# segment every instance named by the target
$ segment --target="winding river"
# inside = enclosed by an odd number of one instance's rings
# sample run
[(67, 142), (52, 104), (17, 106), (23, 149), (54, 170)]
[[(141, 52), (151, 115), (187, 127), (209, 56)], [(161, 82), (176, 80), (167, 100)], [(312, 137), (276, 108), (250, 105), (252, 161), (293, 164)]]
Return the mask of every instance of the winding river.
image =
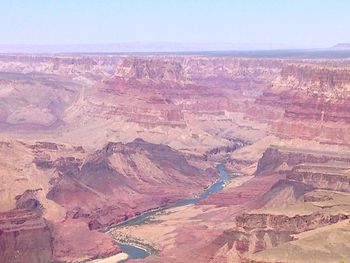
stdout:
[[(143, 223), (150, 219), (151, 217), (169, 209), (197, 203), (198, 202), (208, 197), (214, 193), (221, 191), (224, 187), (226, 182), (232, 178), (228, 171), (225, 168), (224, 163), (219, 163), (216, 167), (219, 173), (219, 178), (199, 196), (192, 198), (181, 200), (169, 206), (146, 212), (138, 216), (134, 217), (119, 224), (109, 228), (109, 229), (122, 227), (125, 226), (138, 225)], [(145, 249), (129, 244), (119, 242), (118, 244), (121, 248), (123, 252), (128, 254), (130, 259), (139, 259), (144, 258), (150, 255), (150, 252)]]

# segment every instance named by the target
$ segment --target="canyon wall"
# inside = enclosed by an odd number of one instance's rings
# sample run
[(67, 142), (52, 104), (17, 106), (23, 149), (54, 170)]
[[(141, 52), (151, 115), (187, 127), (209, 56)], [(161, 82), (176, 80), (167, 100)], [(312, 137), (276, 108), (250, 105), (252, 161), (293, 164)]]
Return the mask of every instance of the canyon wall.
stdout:
[(200, 193), (216, 179), (215, 170), (211, 168), (203, 169), (208, 166), (203, 159), (195, 158), (196, 166), (190, 164), (186, 156), (166, 145), (151, 144), (139, 139), (127, 144), (110, 142), (103, 148), (90, 153), (79, 147), (48, 142), (40, 142), (29, 144), (18, 141), (2, 142), (0, 149), (1, 159), (1, 211), (0, 230), (1, 258), (6, 262), (23, 262), (24, 257), (36, 262), (46, 262), (52, 260), (61, 260), (68, 261), (92, 259), (117, 254), (120, 250), (110, 237), (95, 230), (118, 223), (143, 212), (170, 204), (180, 199), (188, 198)]
[[(193, 206), (195, 211), (184, 215), (184, 225), (177, 226), (168, 237), (178, 246), (170, 251), (165, 250), (152, 260), (176, 259), (185, 263), (200, 257), (202, 262), (216, 262), (258, 260), (259, 253), (273, 249), (280, 251), (297, 240), (296, 235), (347, 222), (349, 215), (347, 205), (350, 188), (349, 172), (350, 110), (350, 64), (348, 59), (276, 59), (191, 56), (177, 56), (1, 55), (0, 60), (0, 191), (0, 235), (1, 257), (7, 262), (21, 262), (25, 257), (40, 262), (51, 260), (75, 261), (106, 257), (120, 252), (113, 239), (97, 230), (125, 220), (148, 210), (174, 203), (178, 200), (195, 196), (214, 181), (217, 175), (214, 169), (214, 162), (227, 158), (231, 168), (240, 170), (238, 178), (243, 184), (228, 184), (222, 192), (215, 194)], [(207, 244), (193, 241), (202, 234), (208, 238)], [(195, 213), (192, 219), (201, 224), (195, 225), (185, 219)], [(184, 229), (193, 234), (185, 237)], [(37, 246), (28, 241), (32, 236)]]

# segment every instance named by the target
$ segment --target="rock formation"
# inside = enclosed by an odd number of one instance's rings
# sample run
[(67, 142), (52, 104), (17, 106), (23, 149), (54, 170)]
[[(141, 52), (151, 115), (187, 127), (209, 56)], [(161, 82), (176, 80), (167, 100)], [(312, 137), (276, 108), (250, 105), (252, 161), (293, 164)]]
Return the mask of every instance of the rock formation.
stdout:
[[(179, 200), (196, 196), (216, 180), (215, 162), (226, 159), (226, 167), (234, 171), (235, 177), (228, 182), (223, 190), (194, 205), (171, 209), (166, 213), (158, 215), (148, 224), (120, 229), (125, 234), (132, 234), (159, 249), (159, 254), (143, 260), (151, 262), (279, 262), (293, 262), (301, 259), (296, 255), (312, 256), (314, 252), (304, 248), (303, 243), (312, 248), (314, 243), (325, 249), (326, 244), (317, 240), (333, 240), (332, 230), (346, 240), (349, 228), (350, 156), (350, 64), (348, 59), (296, 59), (187, 56), (28, 55), (0, 55), (0, 262), (7, 262), (46, 262), (51, 260), (82, 261), (108, 257), (120, 252), (112, 236), (98, 231), (149, 210), (170, 205)], [(340, 261), (347, 257), (346, 247), (334, 241), (329, 253), (317, 259), (322, 262)]]

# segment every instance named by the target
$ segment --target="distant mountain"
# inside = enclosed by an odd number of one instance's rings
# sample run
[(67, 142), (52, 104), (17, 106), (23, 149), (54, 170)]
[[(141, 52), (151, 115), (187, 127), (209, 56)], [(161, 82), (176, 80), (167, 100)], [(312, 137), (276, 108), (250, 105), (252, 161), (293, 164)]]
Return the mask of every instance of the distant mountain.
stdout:
[(350, 49), (350, 43), (339, 43), (334, 46), (331, 48), (338, 49)]
[(191, 52), (195, 51), (199, 52), (206, 51), (221, 51), (234, 50), (239, 51), (246, 50), (269, 50), (306, 48), (301, 46), (292, 46), (284, 44), (278, 44), (258, 43), (254, 44), (246, 43), (191, 43), (169, 42), (127, 42), (123, 43), (99, 44), (82, 44), (60, 45), (61, 44), (53, 45), (34, 45), (18, 44), (10, 45), (0, 44), (0, 53), (96, 53), (141, 52)]

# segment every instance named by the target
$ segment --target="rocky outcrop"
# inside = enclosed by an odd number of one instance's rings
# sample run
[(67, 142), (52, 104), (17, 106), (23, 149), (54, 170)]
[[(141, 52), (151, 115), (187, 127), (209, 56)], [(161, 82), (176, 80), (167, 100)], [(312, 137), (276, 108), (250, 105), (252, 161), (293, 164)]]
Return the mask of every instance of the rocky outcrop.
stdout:
[[(345, 192), (350, 192), (350, 175), (341, 170), (337, 169), (338, 168), (327, 169), (327, 167), (322, 167), (317, 171), (311, 169), (315, 167), (304, 167), (303, 166), (301, 170), (299, 166), (291, 170), (286, 172), (287, 179), (302, 182), (305, 184), (313, 186), (314, 188), (330, 190)], [(346, 170), (348, 171), (350, 166)]]
[(169, 59), (165, 58), (161, 59), (155, 58), (129, 58), (124, 60), (118, 68), (118, 75), (128, 78), (133, 78), (147, 80), (147, 79), (157, 81), (169, 81), (180, 82), (185, 81), (186, 78), (183, 66), (181, 62), (173, 59)]
[[(34, 211), (23, 209), (16, 209), (6, 212), (0, 213), (0, 256), (1, 262), (16, 262), (20, 263), (25, 262), (40, 262), (45, 263), (51, 261), (53, 248), (51, 232), (45, 220), (41, 217), (42, 216)], [(33, 201), (26, 204), (30, 206), (35, 205)]]
[(25, 209), (29, 210), (34, 211), (39, 214), (43, 213), (42, 212), (43, 207), (39, 201), (37, 199), (36, 192), (44, 190), (40, 188), (40, 189), (31, 190), (27, 190), (21, 195), (16, 196), (16, 208), (19, 209)]
[(316, 151), (312, 151), (303, 149), (280, 147), (269, 147), (263, 154), (262, 158), (259, 160), (256, 172), (256, 175), (262, 175), (266, 173), (270, 173), (274, 171), (283, 164), (285, 164), (289, 167), (285, 167), (283, 168), (293, 167), (299, 164), (306, 163), (321, 164), (331, 162), (339, 162), (344, 163), (350, 165), (350, 156), (347, 154), (341, 154), (329, 152)]
[(308, 184), (301, 182), (289, 180), (287, 177), (286, 179), (282, 179), (278, 181), (262, 196), (261, 201), (265, 205), (263, 206), (272, 208), (281, 207), (285, 207), (288, 205), (295, 204), (296, 202), (304, 200), (305, 194), (315, 189), (314, 187)]
[[(283, 244), (288, 244), (294, 240), (297, 234), (324, 228), (350, 219), (350, 215), (347, 209), (347, 194), (341, 195), (339, 191), (348, 192), (350, 161), (349, 155), (345, 153), (318, 151), (274, 146), (267, 149), (259, 161), (255, 178), (231, 191), (236, 192), (247, 187), (256, 181), (261, 189), (264, 181), (272, 182), (271, 178), (275, 178), (273, 184), (260, 195), (252, 197), (250, 201), (244, 201), (242, 192), (238, 195), (232, 195), (231, 204), (239, 204), (246, 208), (238, 209), (234, 219), (235, 227), (229, 231), (225, 232), (203, 250), (203, 258), (214, 258), (214, 262), (220, 262), (230, 260), (234, 262), (249, 262), (249, 255), (276, 247), (283, 247)], [(337, 196), (327, 190), (338, 191)], [(189, 255), (198, 253), (198, 249)]]
[(309, 151), (303, 150), (273, 147), (266, 150), (260, 160), (259, 160), (256, 173), (258, 176), (277, 172), (286, 177), (287, 181), (292, 182), (299, 182), (310, 188), (333, 190), (338, 191), (349, 192), (350, 178), (349, 174), (350, 164), (350, 156), (347, 154), (341, 154), (326, 152)]
[[(278, 232), (268, 229), (258, 229), (247, 232), (249, 231), (233, 230), (226, 230), (218, 237), (202, 248), (192, 251), (185, 251), (177, 257), (168, 258), (173, 262), (193, 262), (198, 260), (198, 262), (244, 262), (244, 255), (249, 252), (255, 251), (255, 252), (276, 246), (281, 243), (293, 240), (293, 239), (288, 231)], [(148, 262), (162, 262), (162, 257), (158, 260), (150, 261)], [(227, 258), (227, 252), (230, 256)]]
[(313, 213), (308, 215), (298, 215), (291, 217), (283, 215), (257, 214), (244, 214), (240, 215), (235, 218), (237, 226), (238, 227), (250, 230), (263, 228), (272, 229), (276, 231), (288, 231), (291, 233), (298, 233), (303, 232), (317, 228), (336, 223), (340, 221), (345, 220), (350, 218), (350, 216), (345, 214), (327, 215), (320, 213)]
[[(349, 97), (348, 90), (350, 82), (350, 72), (348, 68), (330, 67), (324, 67), (317, 65), (308, 65), (290, 64), (283, 67), (281, 73), (282, 80), (288, 80), (291, 85), (293, 83), (293, 90), (301, 90), (305, 93), (319, 97), (333, 98), (338, 99), (345, 98)], [(277, 82), (275, 85), (279, 85)]]
[(248, 114), (253, 118), (260, 118), (271, 124), (271, 133), (283, 138), (300, 138), (310, 140), (317, 140), (324, 143), (341, 144), (348, 144), (349, 138), (346, 130), (349, 129), (349, 103), (350, 72), (347, 67), (336, 67), (303, 63), (286, 64), (282, 67), (281, 74), (272, 82), (272, 86), (264, 91), (256, 100), (257, 105), (251, 108)]
[[(110, 236), (96, 231), (101, 228), (124, 220), (148, 210), (167, 205), (181, 199), (188, 198), (200, 193), (216, 179), (215, 169), (197, 168), (201, 166), (208, 167), (202, 156), (191, 158), (165, 145), (153, 144), (137, 139), (128, 144), (111, 142), (89, 154), (81, 147), (44, 141), (32, 144), (14, 141), (0, 143), (1, 173), (6, 173), (7, 176), (1, 174), (2, 190), (2, 210), (8, 207), (12, 210), (2, 213), (4, 221), (0, 223), (1, 234), (0, 243), (4, 244), (4, 262), (12, 262), (11, 258), (21, 249), (25, 250), (24, 244), (31, 235), (38, 244), (38, 248), (23, 254), (35, 262), (46, 262), (52, 260), (79, 261), (110, 256), (121, 251)], [(24, 262), (21, 254), (18, 262)], [(188, 160), (197, 164), (192, 165)]]
[[(90, 229), (94, 229), (120, 222), (134, 215), (150, 209), (166, 205), (177, 200), (192, 196), (199, 192), (213, 180), (213, 174), (209, 171), (204, 171), (188, 164), (184, 156), (167, 146), (151, 144), (139, 139), (127, 144), (117, 143), (109, 143), (102, 149), (89, 156), (82, 165), (73, 158), (59, 159), (55, 161), (55, 168), (61, 176), (51, 182), (52, 188), (46, 197), (67, 208), (69, 218), (82, 219), (88, 223)], [(122, 191), (126, 193), (122, 196), (115, 194)], [(172, 185), (171, 190), (166, 186)], [(89, 199), (89, 205), (85, 201)]]
[(73, 219), (66, 219), (62, 222), (51, 225), (53, 240), (53, 260), (59, 261), (70, 262), (83, 261), (109, 257), (121, 252), (121, 249), (115, 244), (115, 240), (111, 237), (95, 230), (90, 230), (87, 224), (81, 220)]
[(208, 258), (212, 258), (215, 262), (223, 262), (229, 260), (236, 262), (248, 262), (246, 257), (257, 252), (272, 248), (284, 243), (295, 240), (294, 234), (334, 224), (349, 219), (350, 215), (346, 214), (341, 214), (331, 215), (320, 213), (311, 213), (313, 214), (292, 216), (265, 214), (243, 214), (236, 217), (235, 220), (237, 227), (233, 229), (225, 231), (207, 246), (192, 253), (186, 253), (186, 258), (194, 259), (194, 256), (200, 254), (199, 256), (205, 263)]

